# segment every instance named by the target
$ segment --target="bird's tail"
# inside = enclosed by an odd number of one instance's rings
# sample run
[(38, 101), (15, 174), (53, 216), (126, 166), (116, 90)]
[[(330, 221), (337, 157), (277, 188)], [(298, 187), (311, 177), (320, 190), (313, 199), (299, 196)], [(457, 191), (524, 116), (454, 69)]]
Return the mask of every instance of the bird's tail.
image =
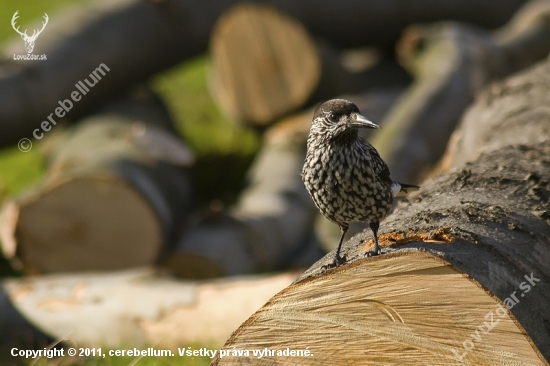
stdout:
[(391, 189), (394, 197), (404, 196), (410, 192), (418, 190), (420, 188), (419, 186), (401, 183), (396, 182), (392, 182)]

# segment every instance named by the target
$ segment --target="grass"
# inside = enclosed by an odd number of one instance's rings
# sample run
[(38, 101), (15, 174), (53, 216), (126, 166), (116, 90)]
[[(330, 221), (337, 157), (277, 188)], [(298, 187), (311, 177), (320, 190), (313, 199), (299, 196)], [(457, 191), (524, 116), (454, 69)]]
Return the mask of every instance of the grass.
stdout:
[(31, 149), (28, 153), (23, 153), (16, 147), (0, 150), (0, 198), (13, 195), (24, 189), (26, 187), (39, 181), (45, 170), (41, 154), (35, 149)]

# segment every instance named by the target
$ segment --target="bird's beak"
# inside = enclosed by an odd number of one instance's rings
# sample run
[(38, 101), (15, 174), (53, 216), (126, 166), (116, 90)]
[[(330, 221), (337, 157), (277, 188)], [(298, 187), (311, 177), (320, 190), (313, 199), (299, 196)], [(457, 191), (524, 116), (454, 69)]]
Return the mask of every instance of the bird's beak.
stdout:
[(363, 116), (358, 113), (354, 113), (352, 116), (352, 120), (350, 123), (351, 126), (359, 128), (361, 128), (380, 129), (381, 127), (374, 123), (370, 121)]

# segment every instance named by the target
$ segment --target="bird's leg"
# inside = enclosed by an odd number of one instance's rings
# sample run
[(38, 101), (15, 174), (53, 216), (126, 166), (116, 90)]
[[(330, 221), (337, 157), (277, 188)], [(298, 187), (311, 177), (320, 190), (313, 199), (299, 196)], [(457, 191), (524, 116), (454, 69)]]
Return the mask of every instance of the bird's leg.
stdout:
[(377, 238), (379, 226), (379, 222), (373, 222), (369, 224), (374, 236), (374, 240), (375, 244), (373, 250), (368, 253), (367, 252), (368, 256), (373, 256), (380, 255), (381, 253), (380, 247), (378, 241), (378, 236)]
[(341, 225), (340, 223), (339, 228), (340, 226), (341, 235), (338, 247), (335, 254), (334, 259), (332, 263), (324, 266), (321, 268), (324, 270), (336, 267), (346, 262), (346, 256), (340, 256), (340, 253), (343, 242), (344, 237), (349, 227), (348, 225)]
[(344, 225), (340, 224), (339, 227), (340, 227), (341, 235), (338, 247), (336, 252), (333, 264), (335, 266), (345, 263), (346, 259), (346, 256), (342, 257), (340, 256), (341, 246), (342, 246), (344, 237), (349, 227), (348, 225)]

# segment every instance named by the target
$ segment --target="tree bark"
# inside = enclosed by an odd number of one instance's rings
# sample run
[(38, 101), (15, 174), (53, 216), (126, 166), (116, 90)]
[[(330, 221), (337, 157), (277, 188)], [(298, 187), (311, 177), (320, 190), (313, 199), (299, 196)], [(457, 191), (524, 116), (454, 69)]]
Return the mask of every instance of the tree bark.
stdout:
[(464, 145), (463, 155), (475, 159), (458, 168), (425, 183), (420, 191), (402, 204), (381, 226), (380, 239), (383, 250), (382, 256), (364, 258), (373, 243), (371, 231), (355, 236), (343, 246), (348, 263), (327, 272), (322, 267), (332, 261), (334, 253), (330, 253), (305, 272), (295, 283), (279, 293), (235, 331), (221, 350), (246, 349), (308, 349), (314, 356), (300, 358), (228, 356), (215, 360), (214, 365), (250, 364), (269, 365), (301, 364), (310, 365), (404, 363), (411, 365), (485, 364), (490, 365), (547, 365), (550, 357), (550, 270), (547, 264), (550, 258), (550, 141), (548, 132), (550, 116), (550, 61), (489, 87), (482, 93), (463, 121), (463, 135), (473, 126), (476, 144)]

